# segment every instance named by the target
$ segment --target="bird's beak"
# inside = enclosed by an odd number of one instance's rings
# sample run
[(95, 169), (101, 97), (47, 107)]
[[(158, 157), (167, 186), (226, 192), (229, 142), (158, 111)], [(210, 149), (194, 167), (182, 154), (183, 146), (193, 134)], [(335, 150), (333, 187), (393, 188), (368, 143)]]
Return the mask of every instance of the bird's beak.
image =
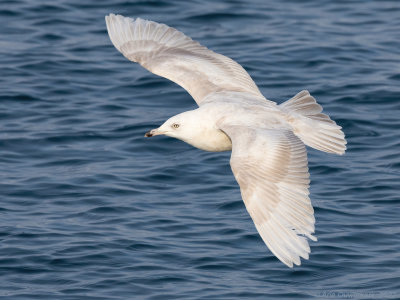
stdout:
[(145, 137), (152, 137), (154, 136), (163, 134), (163, 132), (159, 130), (159, 128), (155, 129), (149, 131), (145, 133)]

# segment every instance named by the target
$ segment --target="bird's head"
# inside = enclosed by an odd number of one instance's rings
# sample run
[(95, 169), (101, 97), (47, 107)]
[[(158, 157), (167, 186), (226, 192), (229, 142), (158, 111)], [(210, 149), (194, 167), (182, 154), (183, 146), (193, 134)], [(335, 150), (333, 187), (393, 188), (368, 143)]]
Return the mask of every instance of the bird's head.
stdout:
[(164, 135), (179, 139), (186, 141), (195, 135), (196, 126), (194, 125), (198, 122), (195, 121), (196, 115), (193, 111), (188, 111), (177, 115), (170, 118), (166, 121), (158, 128), (146, 132), (145, 137), (152, 137), (158, 135)]

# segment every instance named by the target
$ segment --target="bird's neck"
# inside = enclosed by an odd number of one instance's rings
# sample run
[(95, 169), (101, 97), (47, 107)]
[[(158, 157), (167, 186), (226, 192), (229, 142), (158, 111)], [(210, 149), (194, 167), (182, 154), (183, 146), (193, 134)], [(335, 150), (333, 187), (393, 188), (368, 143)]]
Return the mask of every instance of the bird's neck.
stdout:
[(230, 151), (232, 148), (231, 139), (222, 131), (216, 125), (217, 121), (209, 111), (199, 108), (193, 112), (191, 120), (192, 124), (191, 128), (194, 130), (187, 135), (187, 139), (182, 139), (187, 143), (193, 146), (202, 150), (214, 152), (226, 151)]

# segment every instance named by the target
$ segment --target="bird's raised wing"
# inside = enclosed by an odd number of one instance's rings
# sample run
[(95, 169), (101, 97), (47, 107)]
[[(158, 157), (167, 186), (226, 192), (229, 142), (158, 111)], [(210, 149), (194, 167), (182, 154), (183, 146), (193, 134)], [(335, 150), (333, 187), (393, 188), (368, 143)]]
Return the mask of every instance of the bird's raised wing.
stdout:
[(177, 30), (166, 25), (137, 18), (136, 20), (118, 15), (110, 14), (106, 19), (107, 27), (110, 38), (115, 47), (128, 59), (138, 63), (151, 72), (174, 81), (188, 91), (198, 104), (210, 93), (224, 91), (233, 91), (249, 93), (259, 97), (263, 97), (256, 85), (249, 75), (238, 63), (227, 57), (216, 53), (206, 48)]
[(230, 162), (232, 170), (241, 190), (241, 194), (247, 209), (253, 220), (257, 229), (263, 240), (269, 248), (282, 262), (291, 267), (295, 264), (300, 265), (300, 256), (307, 260), (311, 250), (305, 237), (315, 240), (317, 239), (313, 236), (315, 219), (313, 213), (313, 208), (308, 196), (309, 178), (306, 149), (303, 143), (290, 130), (262, 129), (256, 129), (238, 126), (221, 126), (221, 129), (232, 139), (232, 154)]

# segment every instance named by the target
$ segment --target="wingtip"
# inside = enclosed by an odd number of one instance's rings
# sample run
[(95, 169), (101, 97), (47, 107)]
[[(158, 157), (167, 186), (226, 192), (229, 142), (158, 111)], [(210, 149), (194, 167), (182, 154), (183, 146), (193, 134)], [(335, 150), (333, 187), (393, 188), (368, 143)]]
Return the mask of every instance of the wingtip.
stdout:
[(112, 18), (114, 18), (116, 15), (112, 13), (111, 13), (105, 16), (105, 18), (106, 22)]
[(122, 19), (130, 19), (132, 18), (125, 17), (121, 15), (112, 13), (111, 13), (107, 15), (106, 14), (105, 19), (107, 24), (108, 24), (114, 21), (118, 21)]
[(346, 139), (343, 144), (343, 149), (342, 147), (341, 151), (338, 151), (334, 153), (341, 156), (344, 155), (346, 153), (347, 147), (346, 145), (347, 143)]

